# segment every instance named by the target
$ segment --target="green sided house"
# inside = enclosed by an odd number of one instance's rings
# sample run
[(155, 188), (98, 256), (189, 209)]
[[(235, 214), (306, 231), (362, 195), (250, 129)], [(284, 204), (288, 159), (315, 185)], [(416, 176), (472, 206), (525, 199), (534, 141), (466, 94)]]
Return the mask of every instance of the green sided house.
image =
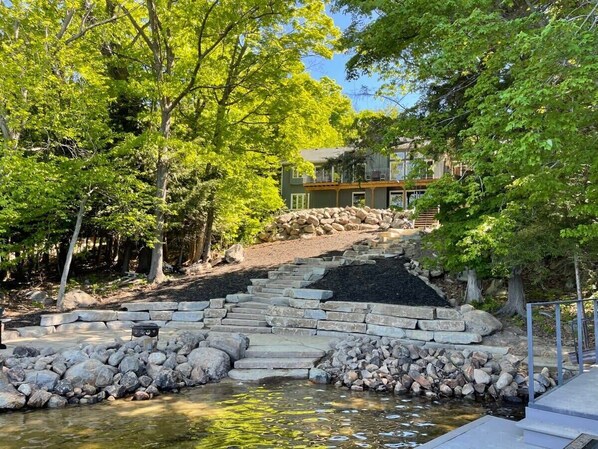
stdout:
[[(340, 172), (333, 167), (326, 168), (328, 160), (336, 158), (344, 153), (354, 151), (352, 147), (312, 149), (300, 152), (304, 159), (315, 165), (315, 177), (306, 176), (290, 165), (283, 165), (281, 183), (281, 194), (288, 208), (292, 210), (314, 208), (356, 206), (367, 206), (378, 209), (395, 208), (407, 209), (411, 208), (413, 201), (423, 195), (427, 186), (447, 173), (459, 174), (460, 166), (452, 167), (446, 158), (439, 161), (428, 160), (411, 148), (410, 142), (397, 147), (391, 156), (375, 153), (369, 154), (364, 163), (349, 172)], [(412, 169), (420, 172), (413, 176)]]

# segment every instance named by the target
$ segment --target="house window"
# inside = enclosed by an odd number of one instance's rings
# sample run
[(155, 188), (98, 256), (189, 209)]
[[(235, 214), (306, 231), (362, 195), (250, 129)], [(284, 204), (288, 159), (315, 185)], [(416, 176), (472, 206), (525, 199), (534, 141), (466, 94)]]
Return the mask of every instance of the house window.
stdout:
[(389, 194), (389, 208), (392, 209), (403, 209), (404, 207), (404, 198), (403, 191), (390, 191)]
[(292, 170), (292, 175), (291, 175), (293, 179), (303, 178), (302, 177), (302, 175), (296, 167), (293, 167)]
[(408, 208), (412, 208), (414, 206), (414, 202), (425, 194), (425, 191), (408, 191), (406, 195), (407, 197), (407, 206)]
[(355, 207), (363, 207), (366, 205), (366, 201), (365, 192), (353, 192), (352, 195), (352, 205)]
[(296, 194), (291, 194), (291, 202), (290, 207), (292, 210), (305, 209), (309, 208), (309, 194), (305, 193), (298, 193)]
[(413, 152), (411, 153), (402, 151), (394, 153), (391, 157), (390, 166), (391, 179), (398, 181), (405, 180), (413, 169), (417, 168), (418, 172), (415, 178), (420, 179), (428, 179), (433, 178), (433, 173), (434, 163), (432, 160), (424, 159), (421, 154)]

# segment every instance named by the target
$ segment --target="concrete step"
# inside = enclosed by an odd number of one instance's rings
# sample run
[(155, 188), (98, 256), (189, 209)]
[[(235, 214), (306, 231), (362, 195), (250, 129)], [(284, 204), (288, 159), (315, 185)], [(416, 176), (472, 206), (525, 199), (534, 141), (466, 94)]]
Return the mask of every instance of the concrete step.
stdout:
[(274, 358), (246, 358), (236, 361), (233, 368), (240, 369), (299, 369), (303, 368), (307, 369), (312, 368), (319, 359), (320, 358), (283, 358), (278, 357)]
[[(243, 313), (229, 312), (226, 317), (226, 319), (248, 320), (252, 320), (263, 321), (266, 314), (265, 313), (259, 314)], [(260, 310), (262, 309), (257, 309)]]
[(235, 332), (251, 334), (253, 333), (258, 334), (268, 334), (272, 332), (272, 328), (268, 327), (241, 326), (221, 325), (215, 325), (211, 327), (211, 331), (222, 332), (230, 332), (237, 333)]
[[(239, 303), (233, 310), (238, 313), (244, 313), (239, 311), (241, 310), (239, 309), (267, 309), (271, 306), (262, 302), (251, 301), (249, 302)], [(255, 312), (251, 312), (249, 313), (253, 313)]]
[(325, 351), (319, 349), (303, 347), (299, 347), (295, 345), (264, 345), (262, 346), (250, 346), (246, 351), (245, 356), (248, 358), (314, 358), (321, 358), (326, 354)]
[(309, 370), (307, 369), (234, 369), (228, 372), (228, 376), (232, 379), (242, 381), (262, 381), (268, 379), (276, 378), (299, 379), (307, 379)]
[(260, 320), (242, 319), (230, 318), (226, 318), (222, 319), (222, 325), (240, 326), (257, 327), (266, 327), (268, 323), (264, 320)]

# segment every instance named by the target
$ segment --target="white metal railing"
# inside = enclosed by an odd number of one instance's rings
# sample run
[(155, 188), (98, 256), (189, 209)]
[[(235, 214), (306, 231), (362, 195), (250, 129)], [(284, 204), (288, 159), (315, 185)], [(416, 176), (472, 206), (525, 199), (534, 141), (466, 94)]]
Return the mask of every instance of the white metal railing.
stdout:
[[(533, 311), (534, 309), (554, 307), (554, 318), (556, 334), (557, 368), (557, 378), (559, 387), (564, 384), (562, 333), (561, 308), (566, 305), (576, 304), (576, 318), (573, 322), (575, 349), (576, 357), (579, 369), (577, 375), (583, 374), (584, 365), (584, 356), (586, 352), (593, 350), (595, 362), (598, 355), (598, 299), (581, 299), (575, 300), (534, 303), (527, 303), (527, 329), (528, 351), (528, 379), (529, 405), (533, 405), (535, 400), (534, 383), (534, 362)], [(587, 304), (591, 304), (593, 311), (588, 313), (592, 316), (587, 318), (584, 308)], [(593, 324), (593, 330), (590, 330), (589, 323)], [(592, 347), (592, 331), (593, 333), (593, 349)]]

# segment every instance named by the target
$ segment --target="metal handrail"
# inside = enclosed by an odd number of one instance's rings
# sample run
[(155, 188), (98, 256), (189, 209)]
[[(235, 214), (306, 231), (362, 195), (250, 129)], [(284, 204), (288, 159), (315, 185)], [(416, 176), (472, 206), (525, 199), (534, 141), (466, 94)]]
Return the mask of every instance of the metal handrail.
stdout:
[(557, 349), (557, 377), (559, 386), (564, 383), (563, 368), (562, 340), (561, 325), (561, 306), (574, 303), (577, 304), (576, 316), (577, 332), (577, 346), (576, 350), (579, 369), (575, 377), (583, 373), (584, 366), (583, 355), (583, 337), (584, 303), (591, 302), (593, 307), (595, 353), (598, 360), (598, 299), (591, 298), (585, 299), (530, 303), (526, 304), (527, 318), (528, 362), (528, 385), (529, 399), (528, 404), (531, 405), (535, 402), (534, 379), (533, 320), (533, 316), (532, 312), (534, 307), (543, 307), (553, 305), (555, 306), (556, 343)]

